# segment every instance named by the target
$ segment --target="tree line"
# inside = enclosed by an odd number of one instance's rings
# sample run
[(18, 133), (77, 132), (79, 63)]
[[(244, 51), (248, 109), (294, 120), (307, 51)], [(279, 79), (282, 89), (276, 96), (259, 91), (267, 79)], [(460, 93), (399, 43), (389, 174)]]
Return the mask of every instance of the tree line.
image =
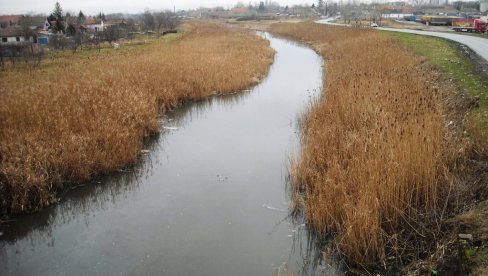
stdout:
[[(169, 11), (159, 11), (145, 10), (142, 15), (126, 18), (121, 17), (115, 18), (110, 18), (101, 12), (92, 18), (88, 17), (80, 10), (78, 14), (64, 13), (60, 4), (56, 1), (52, 13), (46, 17), (50, 24), (50, 29), (51, 33), (48, 37), (48, 47), (53, 58), (62, 50), (68, 49), (75, 52), (79, 49), (88, 48), (96, 48), (100, 49), (100, 44), (104, 42), (112, 43), (122, 39), (132, 39), (135, 32), (142, 31), (146, 31), (155, 32), (158, 36), (168, 31), (174, 31), (180, 22), (180, 18), (175, 14)], [(44, 47), (30, 42), (4, 45), (0, 45), (0, 66), (4, 66), (6, 59), (10, 60), (13, 64), (20, 60), (27, 63), (31, 63), (35, 66), (39, 64), (45, 53)], [(19, 31), (23, 37), (27, 38), (33, 41), (37, 41), (37, 34), (36, 30), (32, 28), (35, 16), (25, 15), (19, 23)], [(87, 20), (103, 21), (106, 22), (110, 19), (118, 22), (111, 24), (106, 23), (104, 29), (91, 30), (86, 27)]]

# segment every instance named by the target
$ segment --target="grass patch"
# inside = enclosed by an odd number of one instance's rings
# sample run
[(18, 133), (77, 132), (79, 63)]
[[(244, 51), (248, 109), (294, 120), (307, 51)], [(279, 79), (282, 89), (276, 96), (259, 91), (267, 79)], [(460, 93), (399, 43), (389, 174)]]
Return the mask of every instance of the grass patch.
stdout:
[(488, 83), (485, 76), (480, 74), (471, 60), (466, 56), (459, 53), (459, 50), (455, 43), (441, 38), (396, 32), (382, 32), (389, 37), (396, 38), (409, 48), (419, 55), (427, 58), (429, 62), (436, 66), (440, 69), (457, 83), (468, 93), (474, 96), (478, 96), (480, 100), (480, 107), (478, 112), (488, 112)]
[[(98, 55), (109, 55), (114, 57), (118, 56), (142, 54), (149, 46), (160, 45), (164, 45), (169, 46), (181, 40), (182, 38), (191, 33), (191, 27), (183, 25), (176, 34), (170, 34), (158, 37), (155, 35), (135, 34), (132, 40), (123, 40), (118, 43), (122, 46), (118, 49), (114, 49), (113, 44), (109, 43), (102, 43), (97, 47), (93, 45), (85, 46), (74, 51), (67, 49), (61, 50), (57, 52), (53, 52), (46, 48), (45, 59), (41, 62), (44, 69), (50, 66), (61, 66), (69, 62), (81, 59), (87, 59), (95, 57)], [(7, 67), (11, 65), (8, 62)]]

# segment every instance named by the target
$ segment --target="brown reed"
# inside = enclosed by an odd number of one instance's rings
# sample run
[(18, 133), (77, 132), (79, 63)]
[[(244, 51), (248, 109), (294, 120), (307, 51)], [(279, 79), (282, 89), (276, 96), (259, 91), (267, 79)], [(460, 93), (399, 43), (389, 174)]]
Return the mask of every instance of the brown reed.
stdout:
[(214, 94), (239, 91), (257, 83), (266, 73), (272, 61), (274, 53), (267, 41), (249, 32), (216, 24), (198, 22), (189, 24), (184, 28), (192, 30), (180, 40), (169, 44), (165, 40), (152, 42), (133, 51), (107, 51), (86, 56), (63, 59), (52, 64), (46, 64), (37, 69), (9, 68), (0, 74), (0, 168), (0, 213), (18, 213), (49, 205), (55, 201), (56, 193), (68, 182), (80, 182), (132, 163), (136, 160), (142, 146), (143, 138), (159, 131), (158, 114), (190, 100), (198, 100)]
[(437, 226), (429, 228), (440, 220), (449, 175), (446, 171), (446, 133), (445, 114), (441, 99), (441, 93), (419, 67), (421, 60), (396, 42), (378, 35), (376, 31), (366, 29), (330, 27), (312, 23), (296, 24), (278, 24), (271, 27), (271, 32), (309, 42), (326, 59), (325, 82), (321, 98), (313, 103), (302, 124), (302, 151), (291, 168), (292, 206), (301, 210), (308, 225), (320, 236), (333, 236), (337, 248), (351, 264), (363, 267), (379, 267), (391, 262), (403, 264), (424, 254), (435, 241), (434, 237), (440, 230)]

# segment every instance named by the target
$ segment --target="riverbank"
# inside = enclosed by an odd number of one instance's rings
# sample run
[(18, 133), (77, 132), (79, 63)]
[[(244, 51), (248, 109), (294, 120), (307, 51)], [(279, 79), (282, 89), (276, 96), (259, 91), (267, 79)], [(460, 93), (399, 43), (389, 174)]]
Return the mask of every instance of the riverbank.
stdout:
[(189, 33), (170, 43), (165, 39), (154, 41), (128, 51), (103, 51), (97, 54), (79, 58), (65, 58), (55, 63), (50, 62), (35, 69), (23, 68), (12, 68), (1, 73), (0, 80), (4, 85), (0, 88), (0, 208), (2, 214), (26, 212), (55, 203), (57, 192), (74, 183), (82, 182), (100, 174), (104, 174), (133, 163), (140, 155), (144, 138), (159, 131), (159, 115), (166, 110), (176, 107), (185, 102), (202, 99), (215, 94), (229, 93), (245, 89), (257, 83), (267, 72), (272, 62), (274, 53), (266, 40), (252, 33), (215, 24), (199, 22), (185, 25)]
[[(446, 235), (443, 242), (445, 246), (436, 250), (437, 260), (422, 261), (411, 264), (411, 270), (426, 269), (430, 267), (438, 267), (442, 271), (458, 270), (462, 273), (477, 275), (485, 275), (488, 271), (488, 232), (486, 218), (488, 211), (488, 191), (486, 187), (488, 180), (488, 152), (488, 92), (488, 63), (474, 52), (465, 46), (445, 39), (393, 32), (384, 32), (385, 35), (396, 39), (419, 55), (425, 58), (438, 69), (443, 77), (440, 81), (450, 86), (454, 86), (456, 91), (463, 91), (457, 95), (467, 96), (467, 100), (461, 101), (457, 100), (451, 101), (451, 105), (457, 106), (456, 110), (466, 110), (458, 106), (463, 103), (472, 106), (469, 111), (461, 115), (464, 123), (465, 135), (471, 138), (474, 152), (470, 154), (469, 166), (472, 170), (471, 174), (473, 178), (468, 181), (475, 183), (480, 183), (479, 187), (474, 189), (471, 193), (476, 193), (476, 202), (469, 206), (469, 210), (446, 220), (452, 233)], [(466, 240), (458, 239), (458, 234), (471, 235), (472, 239)]]
[(290, 153), (298, 149), (296, 116), (306, 110), (310, 97), (317, 97), (322, 83), (322, 59), (310, 48), (262, 33), (276, 52), (273, 64), (266, 76), (259, 84), (243, 92), (212, 97), (201, 101), (189, 102), (164, 114), (161, 132), (143, 146), (148, 151), (131, 167), (84, 184), (63, 194), (59, 203), (35, 213), (11, 217), (11, 221), (0, 226), (0, 253), (0, 275), (122, 275), (274, 275), (285, 270), (297, 276), (308, 263), (305, 248), (295, 247), (294, 238), (302, 228), (292, 224), (288, 218), (287, 209), (289, 198), (283, 180), (286, 176), (286, 163)]
[[(479, 126), (467, 124), (464, 118), (475, 106), (471, 104), (474, 98), (465, 93), (458, 93), (456, 82), (444, 83), (445, 77), (437, 68), (396, 41), (382, 36), (373, 30), (324, 26), (312, 23), (278, 24), (271, 27), (271, 32), (308, 42), (326, 59), (325, 84), (321, 99), (314, 103), (303, 119), (302, 132), (302, 152), (292, 167), (292, 211), (302, 215), (312, 231), (320, 237), (333, 237), (336, 252), (354, 266), (393, 272), (417, 260), (434, 259), (430, 252), (435, 252), (439, 241), (446, 236), (446, 219), (468, 208), (477, 200), (476, 192), (487, 188), (480, 182), (471, 161), (486, 154), (480, 151)], [(474, 135), (466, 135), (468, 127)]]

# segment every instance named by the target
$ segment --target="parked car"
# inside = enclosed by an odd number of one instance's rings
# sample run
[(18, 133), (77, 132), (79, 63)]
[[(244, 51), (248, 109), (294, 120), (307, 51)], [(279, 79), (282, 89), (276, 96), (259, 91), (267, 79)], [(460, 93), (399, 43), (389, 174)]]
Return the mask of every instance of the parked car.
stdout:
[(377, 23), (373, 23), (372, 22), (371, 27), (375, 28), (379, 26), (378, 25)]

